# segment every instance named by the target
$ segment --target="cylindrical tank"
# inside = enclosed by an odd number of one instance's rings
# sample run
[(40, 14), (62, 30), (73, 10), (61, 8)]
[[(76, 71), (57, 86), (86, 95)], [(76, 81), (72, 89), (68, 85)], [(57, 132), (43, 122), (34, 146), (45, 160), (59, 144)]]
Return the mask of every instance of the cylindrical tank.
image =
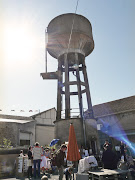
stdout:
[[(88, 19), (87, 19), (81, 15), (70, 13), (66, 14), (65, 14), (58, 16), (52, 20), (49, 24), (47, 28), (48, 37), (47, 50), (51, 56), (52, 56), (57, 59), (61, 56), (66, 53), (72, 53), (70, 54), (76, 53), (81, 54), (85, 57), (87, 56), (93, 51), (94, 47), (94, 43), (92, 33), (92, 28), (90, 23)], [(69, 46), (69, 42), (71, 31), (72, 28), (72, 33), (70, 44)], [(70, 57), (70, 60), (74, 59), (74, 57), (72, 54)]]

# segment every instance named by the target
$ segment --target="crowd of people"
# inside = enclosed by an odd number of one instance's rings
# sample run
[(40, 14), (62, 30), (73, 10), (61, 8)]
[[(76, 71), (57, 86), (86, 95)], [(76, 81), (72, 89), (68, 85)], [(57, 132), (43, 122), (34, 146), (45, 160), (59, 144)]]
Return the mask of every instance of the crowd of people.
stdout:
[[(43, 146), (39, 146), (39, 144), (37, 141), (34, 146), (35, 147), (32, 147), (30, 146), (27, 153), (28, 159), (27, 163), (28, 169), (28, 173), (27, 171), (28, 178), (31, 178), (33, 176), (36, 180), (36, 176), (38, 178), (40, 178), (40, 172), (41, 170), (43, 175), (44, 174), (51, 169), (52, 170), (56, 168), (56, 166), (57, 166), (59, 174), (59, 180), (61, 180), (63, 179), (64, 171), (64, 160), (66, 156), (65, 151), (66, 153), (67, 147), (65, 144), (61, 145), (60, 149), (57, 152), (55, 149), (51, 149), (47, 147), (45, 149)], [(65, 172), (65, 174), (66, 180), (68, 180), (68, 178), (71, 173), (72, 169), (67, 169)], [(23, 151), (22, 149), (19, 156), (22, 157), (24, 156)], [(44, 179), (48, 177), (44, 176), (41, 178)], [(33, 173), (32, 174), (32, 169), (34, 169)]]
[[(102, 154), (100, 154), (100, 159), (98, 155), (94, 155), (91, 150), (92, 149), (88, 150), (88, 148), (84, 148), (82, 147), (80, 148), (81, 158), (82, 158), (79, 162), (79, 172), (83, 172), (86, 170), (91, 168), (92, 166), (93, 165), (95, 167), (100, 166), (101, 168), (113, 170), (118, 169), (124, 170), (128, 170), (128, 168), (131, 172), (131, 174), (135, 179), (135, 167), (134, 162), (133, 160), (131, 151), (129, 147), (121, 141), (121, 144), (117, 146), (112, 146), (112, 145), (107, 139), (103, 145), (102, 150), (103, 148)], [(92, 165), (90, 163), (92, 160)], [(97, 163), (96, 161), (97, 159)]]
[(103, 167), (106, 169), (118, 169), (116, 168), (124, 170), (130, 169), (131, 171), (132, 176), (134, 176), (135, 178), (135, 167), (134, 162), (133, 160), (131, 151), (129, 147), (121, 141), (121, 143), (119, 147), (120, 148), (118, 148), (114, 150), (113, 149), (113, 148), (111, 144), (108, 140), (106, 140), (104, 145), (103, 146), (103, 150), (102, 159)]
[[(41, 146), (40, 147), (38, 142), (36, 142), (33, 148), (30, 146), (27, 153), (28, 159), (28, 164), (27, 162), (28, 170), (28, 178), (32, 177), (32, 175), (35, 179), (36, 177), (40, 177), (40, 170), (44, 174), (47, 170), (51, 169), (51, 171), (57, 169), (59, 174), (59, 180), (62, 180), (65, 173), (65, 176), (66, 180), (67, 180), (71, 179), (71, 175), (73, 172), (73, 167), (69, 167), (64, 170), (65, 160), (66, 159), (67, 147), (65, 144), (61, 145), (60, 149), (58, 151), (55, 149), (51, 149), (47, 147), (45, 148)], [(135, 168), (132, 156), (130, 150), (127, 145), (126, 145), (122, 142), (118, 149), (118, 147), (114, 152), (114, 147), (112, 147), (112, 144), (107, 140), (106, 140), (103, 146), (103, 152), (101, 157), (102, 167), (105, 169), (111, 169), (111, 170), (119, 168), (120, 169), (124, 169), (125, 167), (128, 169), (132, 169), (132, 176), (134, 176)], [(78, 150), (80, 151), (81, 159), (78, 163), (78, 171), (82, 172), (86, 169), (88, 169), (91, 167), (98, 167), (98, 162), (97, 157), (95, 157), (92, 153), (91, 149), (85, 148), (83, 146)], [(20, 156), (21, 157), (23, 156), (23, 152), (21, 149)], [(33, 174), (32, 173), (32, 169), (34, 169)], [(48, 178), (45, 176), (43, 176), (43, 178)], [(118, 152), (117, 150), (119, 150), (119, 154)]]

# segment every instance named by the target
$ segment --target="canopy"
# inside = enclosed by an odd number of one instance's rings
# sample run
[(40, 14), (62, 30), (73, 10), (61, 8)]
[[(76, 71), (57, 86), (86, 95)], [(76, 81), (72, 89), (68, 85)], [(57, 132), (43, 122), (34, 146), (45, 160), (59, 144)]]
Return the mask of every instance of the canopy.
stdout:
[(53, 139), (50, 144), (50, 147), (55, 145), (59, 140), (60, 139)]
[(78, 147), (75, 133), (73, 124), (70, 124), (69, 133), (68, 145), (67, 152), (67, 160), (72, 161), (77, 161), (81, 159), (81, 158)]

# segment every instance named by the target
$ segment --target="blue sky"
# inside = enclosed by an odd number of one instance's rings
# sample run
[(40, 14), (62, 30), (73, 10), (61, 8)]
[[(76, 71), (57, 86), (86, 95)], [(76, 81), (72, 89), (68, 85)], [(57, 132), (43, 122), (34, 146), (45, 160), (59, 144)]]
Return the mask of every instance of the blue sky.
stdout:
[[(31, 113), (26, 113), (30, 110), (38, 110), (42, 111), (56, 106), (57, 86), (56, 81), (43, 80), (40, 76), (40, 73), (45, 71), (45, 65), (44, 32), (50, 21), (55, 17), (61, 14), (68, 13), (74, 13), (77, 1), (75, 0), (49, 0), (0, 0), (0, 40), (0, 83), (0, 109), (2, 109), (1, 113), (11, 113), (11, 110), (15, 110), (16, 113), (20, 115), (31, 115)], [(134, 43), (135, 39), (135, 0), (79, 0), (77, 14), (80, 14), (86, 17), (91, 23), (93, 32), (93, 36), (95, 44), (95, 48), (92, 53), (86, 58), (87, 70), (90, 88), (92, 103), (94, 105), (103, 103), (135, 95), (135, 47)], [(48, 57), (48, 71), (57, 71), (57, 60), (49, 56)], [(25, 114), (20, 113), (20, 110), (24, 110)]]

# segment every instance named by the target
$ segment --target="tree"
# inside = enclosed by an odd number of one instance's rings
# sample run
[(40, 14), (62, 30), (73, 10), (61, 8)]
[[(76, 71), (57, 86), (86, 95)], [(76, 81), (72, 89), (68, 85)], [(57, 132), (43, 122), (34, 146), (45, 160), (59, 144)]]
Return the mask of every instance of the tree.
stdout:
[(9, 148), (11, 145), (11, 141), (9, 139), (5, 138), (3, 138), (3, 141), (4, 147)]

